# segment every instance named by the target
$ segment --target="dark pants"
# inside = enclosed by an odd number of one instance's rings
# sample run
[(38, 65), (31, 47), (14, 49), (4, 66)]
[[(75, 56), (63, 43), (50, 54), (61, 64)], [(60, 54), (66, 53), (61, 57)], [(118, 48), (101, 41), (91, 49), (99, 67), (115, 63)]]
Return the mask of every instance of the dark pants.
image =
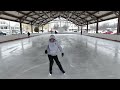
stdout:
[(52, 75), (52, 68), (54, 61), (54, 59), (59, 68), (64, 74), (66, 72), (64, 71), (60, 62), (58, 59), (57, 55), (55, 56), (48, 55), (48, 56), (50, 63), (49, 67), (49, 71)]

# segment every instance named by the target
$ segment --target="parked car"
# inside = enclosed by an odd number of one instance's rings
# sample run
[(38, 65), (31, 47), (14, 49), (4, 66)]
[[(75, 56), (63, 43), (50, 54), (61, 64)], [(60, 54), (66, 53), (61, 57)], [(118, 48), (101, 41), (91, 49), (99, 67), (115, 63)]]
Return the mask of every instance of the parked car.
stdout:
[(112, 34), (114, 32), (110, 31), (108, 31), (103, 34)]
[(78, 32), (76, 30), (73, 32)]
[(0, 35), (6, 35), (6, 33), (0, 32)]

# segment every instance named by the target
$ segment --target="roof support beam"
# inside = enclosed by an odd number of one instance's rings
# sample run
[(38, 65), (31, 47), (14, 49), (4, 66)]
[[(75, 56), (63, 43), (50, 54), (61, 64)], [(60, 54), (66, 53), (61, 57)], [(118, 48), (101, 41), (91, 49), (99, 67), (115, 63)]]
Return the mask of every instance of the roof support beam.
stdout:
[(41, 11), (46, 15), (49, 19), (49, 17), (45, 11)]
[[(96, 11), (92, 13), (91, 14), (90, 13), (89, 14), (90, 15), (85, 15), (87, 16), (83, 18), (89, 18), (87, 17), (91, 16), (91, 15), (92, 14), (93, 15), (99, 11)], [(88, 11), (86, 11), (87, 13), (88, 13)]]
[(0, 11), (0, 15), (3, 14), (4, 11)]
[[(98, 17), (98, 19), (102, 19), (100, 18), (113, 14), (113, 12), (108, 12), (110, 13), (107, 13)], [(91, 19), (90, 21), (89, 19), (89, 22), (93, 20), (95, 19)]]
[[(44, 20), (38, 23), (39, 25), (42, 22), (46, 21), (45, 23), (47, 22), (48, 23), (49, 21), (46, 20), (50, 18), (53, 18), (52, 20), (49, 20), (52, 21), (55, 18), (54, 15), (56, 15), (55, 13), (53, 16), (49, 17), (46, 12), (42, 11), (48, 17), (44, 19)], [(54, 18), (53, 17), (54, 17)]]
[[(116, 16), (105, 20), (103, 20), (99, 21), (99, 22), (103, 22), (104, 21), (113, 19), (118, 18)], [(98, 22), (97, 21), (96, 21), (92, 23), (88, 23), (91, 24)]]
[(119, 11), (113, 11), (113, 12), (118, 18), (119, 14)]
[[(34, 11), (33, 11), (35, 14), (39, 16), (39, 17), (35, 19), (32, 23), (32, 24), (36, 24), (34, 23), (39, 20), (40, 17), (44, 16), (44, 14), (42, 15), (40, 15)], [(42, 19), (43, 19), (43, 18), (42, 17)]]
[[(53, 20), (59, 16), (54, 17), (54, 15), (55, 15), (57, 14), (53, 14), (53, 16), (49, 17), (46, 19), (45, 19), (37, 24), (40, 25), (41, 23), (45, 24), (42, 22), (47, 21), (45, 23), (47, 23)], [(46, 20), (50, 18), (51, 18), (53, 19), (48, 21)]]
[[(70, 18), (74, 20), (76, 19), (77, 20), (77, 23), (81, 23), (78, 20), (82, 20), (85, 23), (86, 21), (83, 18), (80, 17), (80, 15), (77, 14), (75, 14), (75, 11), (71, 11), (69, 12), (71, 15), (69, 15), (67, 16), (65, 13), (64, 15), (66, 15), (66, 17), (63, 18), (68, 19), (70, 20)], [(72, 18), (72, 15), (74, 15), (80, 18), (79, 19), (78, 18)], [(81, 12), (80, 14), (83, 14), (84, 12)], [(67, 17), (68, 17), (68, 18)], [(78, 19), (78, 20), (77, 19)]]
[[(77, 16), (83, 15), (82, 14), (86, 12), (84, 11), (82, 12)], [(74, 10), (72, 13), (71, 11), (72, 15), (70, 16), (74, 15), (72, 14), (76, 12)], [(83, 19), (83, 18), (82, 17), (82, 19)]]
[(20, 18), (14, 15), (4, 12), (2, 14), (15, 18), (20, 19)]
[[(43, 25), (42, 24), (44, 25), (55, 19), (55, 18), (50, 19), (52, 20), (46, 21), (45, 23), (41, 22), (37, 24), (39, 25)], [(57, 18), (57, 17), (56, 16), (56, 18)]]
[[(24, 21), (28, 21), (29, 23), (27, 24), (30, 24), (31, 21), (27, 20), (27, 16), (28, 18), (30, 13), (31, 15), (32, 11), (26, 14), (20, 11), (15, 11), (24, 15), (21, 17), (20, 18), (22, 23), (24, 23)], [(35, 18), (31, 17), (32, 18), (34, 19)], [(19, 21), (19, 19), (16, 20)]]
[[(40, 21), (40, 20), (43, 20), (43, 18), (42, 19), (39, 18), (45, 15), (44, 15), (39, 16), (38, 18), (35, 19), (32, 21), (32, 24), (35, 24), (38, 20)], [(40, 19), (40, 20), (39, 20)]]
[(72, 14), (80, 18), (83, 22), (84, 23), (86, 23), (88, 21), (84, 18), (80, 17), (80, 15), (78, 15), (75, 13)]
[(79, 16), (85, 13), (85, 11), (83, 11), (80, 13), (74, 12)]
[(70, 13), (73, 12), (75, 11), (71, 11), (71, 12), (69, 12), (68, 19), (72, 16), (73, 13)]
[[(71, 12), (72, 14), (69, 18), (67, 18), (68, 16), (65, 13), (64, 15), (66, 15), (66, 17), (62, 16), (64, 18), (68, 20), (73, 19), (73, 23), (76, 20), (77, 22), (74, 23), (77, 25), (76, 23), (78, 23), (79, 25), (80, 21), (78, 21), (78, 20), (81, 20), (81, 18), (79, 16), (75, 15), (76, 17), (79, 17), (80, 19), (77, 20), (77, 18), (72, 18), (72, 15), (74, 15), (75, 12)], [(87, 21), (84, 21), (84, 23)], [(71, 20), (72, 21), (72, 20)], [(82, 21), (83, 21), (83, 20)]]
[(94, 15), (94, 12), (93, 14), (87, 11), (85, 12), (87, 13), (91, 16), (93, 16), (96, 20), (98, 17)]
[[(0, 19), (9, 20), (9, 21), (20, 22), (20, 21), (8, 19), (0, 17)], [(30, 23), (26, 23), (24, 22), (22, 23), (28, 24)]]
[[(59, 17), (57, 16), (61, 16), (65, 18), (66, 20), (68, 17), (68, 20), (73, 22), (74, 24), (79, 25), (83, 25), (87, 24), (88, 21), (90, 25), (90, 23), (96, 23), (97, 21), (101, 22), (102, 21), (113, 19), (118, 17), (119, 15), (119, 11), (111, 11), (107, 13), (100, 16), (97, 16), (94, 14), (100, 11), (89, 12), (91, 11), (40, 11), (40, 13), (35, 11), (30, 11), (27, 13), (25, 13), (21, 11), (17, 11), (19, 13), (23, 14), (23, 15), (22, 17), (16, 16), (18, 15), (8, 13), (5, 11), (0, 11), (0, 16), (1, 14), (11, 17), (10, 19), (6, 17), (7, 18), (5, 18), (1, 16), (1, 19), (10, 20), (10, 21), (21, 22), (19, 21), (20, 19), (23, 24), (25, 20), (26, 21), (30, 22), (25, 24), (31, 24), (31, 21), (33, 25), (34, 24), (36, 24), (36, 21), (39, 21), (38, 24), (45, 24), (53, 20), (53, 19)], [(104, 19), (101, 18), (114, 14), (117, 16), (113, 16), (112, 18)], [(40, 16), (37, 18), (33, 17), (33, 16), (32, 14)], [(88, 16), (89, 17), (93, 18), (91, 20), (87, 20)], [(30, 17), (31, 19), (31, 20), (27, 20), (27, 17)], [(49, 17), (48, 15), (50, 12), (51, 16)], [(77, 16), (74, 18), (74, 17), (72, 18), (73, 15)], [(48, 16), (45, 18), (41, 16), (43, 16)], [(18, 20), (16, 20), (12, 19), (12, 17), (16, 19)], [(84, 17), (81, 17), (81, 15), (84, 15)], [(51, 19), (46, 18), (48, 17)], [(92, 22), (90, 21), (95, 20)], [(60, 15), (57, 14), (60, 13)], [(32, 19), (33, 19), (34, 19), (33, 22)], [(16, 13), (16, 11), (14, 12)]]
[[(87, 10), (86, 13), (88, 13), (90, 16), (92, 18), (96, 20), (97, 20), (98, 17), (94, 15), (95, 13), (99, 12), (97, 11), (94, 13), (93, 14), (88, 12)], [(102, 20), (101, 18), (100, 20)]]
[[(32, 13), (32, 11), (30, 11), (30, 12), (26, 14), (20, 11), (16, 11), (19, 13), (23, 14), (25, 16), (20, 17), (21, 21), (22, 22), (26, 20), (28, 16), (29, 17), (30, 17), (34, 19), (36, 19), (28, 15)], [(27, 21), (29, 21), (28, 19)]]
[(75, 22), (75, 21), (68, 19), (66, 20), (70, 21), (76, 25), (80, 25)]
[(98, 17), (99, 19), (106, 16), (113, 14), (112, 10), (111, 12), (105, 14)]

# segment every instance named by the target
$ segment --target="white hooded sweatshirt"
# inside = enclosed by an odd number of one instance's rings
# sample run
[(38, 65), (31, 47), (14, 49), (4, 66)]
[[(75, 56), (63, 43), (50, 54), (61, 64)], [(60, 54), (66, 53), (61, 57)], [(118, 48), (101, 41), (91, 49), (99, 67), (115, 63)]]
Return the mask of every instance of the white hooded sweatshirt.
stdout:
[(55, 40), (56, 41), (52, 42), (49, 41), (47, 49), (48, 53), (48, 55), (55, 56), (58, 54), (58, 50), (62, 51), (60, 52), (63, 53), (62, 47), (60, 46), (56, 39), (54, 35), (51, 35), (49, 39), (54, 38)]

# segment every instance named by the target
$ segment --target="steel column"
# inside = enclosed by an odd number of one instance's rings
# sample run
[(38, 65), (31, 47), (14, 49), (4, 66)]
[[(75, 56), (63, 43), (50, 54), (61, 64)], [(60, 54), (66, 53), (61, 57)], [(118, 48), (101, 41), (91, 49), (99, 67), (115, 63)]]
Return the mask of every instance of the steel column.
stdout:
[(31, 31), (33, 34), (33, 26), (31, 21)]
[(78, 32), (79, 30), (79, 25), (78, 27)]
[(82, 34), (82, 25), (81, 27), (81, 36)]
[(120, 12), (119, 10), (118, 21), (117, 30), (117, 34), (120, 34)]
[(96, 29), (96, 33), (98, 33), (98, 20), (97, 18)]
[(87, 33), (88, 31), (88, 21), (87, 23)]
[(20, 32), (22, 35), (22, 23), (20, 19)]

